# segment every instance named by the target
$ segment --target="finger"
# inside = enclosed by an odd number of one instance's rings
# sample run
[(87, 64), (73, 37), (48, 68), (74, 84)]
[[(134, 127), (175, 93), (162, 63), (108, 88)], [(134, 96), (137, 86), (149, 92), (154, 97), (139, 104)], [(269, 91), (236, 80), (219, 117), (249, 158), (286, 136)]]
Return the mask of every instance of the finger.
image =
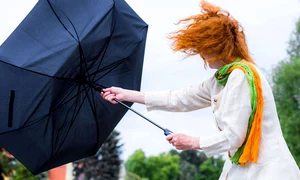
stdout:
[(174, 136), (174, 134), (169, 134), (171, 135), (167, 135), (166, 138), (167, 140), (171, 140)]
[(110, 91), (111, 88), (106, 88), (101, 91), (105, 92)]
[(100, 91), (100, 94), (104, 99), (105, 97), (107, 94), (106, 94), (102, 91), (101, 93)]
[(107, 96), (110, 94), (103, 93), (102, 96), (104, 99), (107, 99)]
[(108, 100), (109, 102), (114, 103), (115, 103), (114, 97), (110, 97)]
[(106, 96), (110, 94), (114, 94), (109, 91), (108, 91), (104, 93), (104, 96)]
[(115, 97), (115, 95), (113, 94), (109, 94), (111, 95), (108, 95), (104, 98), (108, 101), (113, 102), (113, 100)]
[(113, 94), (108, 94), (104, 93), (104, 95), (103, 95), (106, 100), (108, 100), (109, 97), (113, 96)]
[(178, 142), (174, 139), (170, 140), (171, 144), (172, 143)]

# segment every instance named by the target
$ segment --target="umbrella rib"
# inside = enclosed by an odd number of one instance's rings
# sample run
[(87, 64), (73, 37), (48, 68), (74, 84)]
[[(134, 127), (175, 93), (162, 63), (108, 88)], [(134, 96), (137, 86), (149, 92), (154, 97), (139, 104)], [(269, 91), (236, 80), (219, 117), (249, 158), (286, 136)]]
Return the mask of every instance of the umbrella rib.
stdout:
[[(102, 54), (101, 60), (100, 61), (96, 69), (98, 70), (101, 65), (105, 55), (107, 49), (108, 47), (108, 45), (110, 41), (111, 36), (110, 38), (109, 36), (99, 52), (95, 57), (91, 59), (92, 61), (91, 65), (90, 66), (89, 68), (88, 66), (88, 70), (90, 70), (94, 65), (96, 61), (97, 61), (101, 54)], [(104, 52), (104, 53), (101, 52), (105, 51)]]
[[(121, 64), (125, 62), (126, 59), (127, 61), (127, 58), (124, 58), (114, 63), (120, 63), (118, 64), (109, 71), (97, 79), (95, 81), (93, 77), (93, 83), (94, 83), (102, 78), (113, 70), (115, 69)], [(136, 46), (133, 52), (133, 55), (135, 52), (136, 54), (137, 48)], [(105, 71), (102, 69), (107, 68), (109, 67), (107, 66), (103, 68), (102, 68), (100, 72)], [(98, 71), (94, 72), (94, 73), (98, 73), (96, 72)]]
[[(96, 73), (99, 69), (102, 63), (105, 56), (106, 52), (108, 48), (108, 46), (110, 42), (111, 38), (110, 40), (110, 36), (106, 42), (104, 48), (105, 46), (103, 54), (99, 63), (96, 69)], [(92, 77), (92, 80), (93, 82), (96, 76), (96, 74), (95, 72), (94, 77)], [(96, 58), (95, 62), (97, 60)]]
[[(65, 136), (66, 138), (71, 128), (75, 121), (75, 120), (79, 113), (81, 108), (84, 103), (85, 99), (87, 98), (88, 94), (86, 94), (81, 103), (79, 107), (77, 112), (75, 113), (74, 113), (72, 121), (71, 119), (70, 129), (69, 127), (67, 133), (66, 131), (66, 136)], [(55, 153), (51, 156), (49, 160), (44, 163), (44, 165), (42, 165), (42, 167), (49, 162), (52, 158), (52, 157), (56, 155), (56, 154), (60, 149), (64, 143), (64, 142), (66, 139), (65, 137), (64, 139), (59, 147)], [(83, 88), (86, 89), (86, 87)], [(89, 87), (91, 86), (86, 86)], [(78, 90), (79, 92), (79, 87)], [(78, 103), (77, 101), (76, 104)]]
[[(62, 21), (61, 21), (53, 7), (49, 1), (50, 0), (47, 0), (49, 5), (51, 8), (53, 12), (59, 21), (68, 33), (79, 43), (80, 55), (80, 59), (82, 62), (82, 57), (86, 66), (87, 72), (86, 70), (87, 74), (89, 72), (88, 70), (92, 67), (93, 63), (89, 68), (85, 59), (83, 51), (78, 34), (76, 29), (73, 23), (72, 22), (64, 12), (59, 6), (57, 6), (62, 12), (64, 15), (68, 20), (71, 24), (76, 34), (77, 38), (77, 40), (74, 36), (67, 28)], [(99, 68), (105, 55), (106, 50), (110, 41), (110, 36), (109, 38), (109, 42), (107, 43), (103, 57), (102, 57), (97, 69)], [(115, 19), (113, 15), (114, 20), (113, 21), (112, 27), (113, 25), (111, 35), (114, 32), (115, 28)], [(80, 66), (80, 73), (81, 75), (83, 74), (81, 63)], [(89, 81), (91, 81), (89, 73), (88, 75)], [(92, 78), (94, 81), (95, 76)]]
[(66, 87), (63, 87), (65, 88), (61, 91), (63, 92), (67, 92), (68, 88), (69, 89), (71, 90), (66, 94), (68, 95), (63, 96), (65, 97), (61, 99), (60, 102), (57, 103), (57, 106), (61, 106), (61, 104), (65, 103), (66, 99), (69, 98), (70, 94), (71, 95), (73, 91), (74, 90), (69, 88), (75, 85), (76, 85), (73, 81), (72, 83), (69, 83), (71, 84)]
[[(93, 106), (92, 111), (95, 119), (97, 119), (96, 116), (97, 118), (96, 107), (94, 96), (91, 96), (92, 97), (92, 101), (91, 103), (89, 98), (87, 98), (89, 103), (92, 108)], [(92, 88), (88, 89), (92, 91), (90, 92), (94, 95), (94, 91), (93, 93)], [(88, 91), (86, 88), (85, 90), (88, 95)]]
[(119, 62), (114, 68), (112, 68), (107, 72), (98, 78), (93, 82), (95, 82), (99, 80), (115, 69), (123, 63), (124, 61), (123, 62)]
[[(66, 116), (67, 118), (69, 114), (72, 109), (73, 106), (71, 106), (68, 110), (66, 114)], [(65, 127), (68, 122), (66, 121), (64, 121), (62, 125), (61, 126), (61, 127)], [(56, 138), (56, 143), (58, 140), (59, 134), (57, 135)], [(59, 133), (60, 131), (61, 128), (60, 128), (56, 131)], [(54, 141), (52, 138), (52, 143), (54, 143)], [(52, 137), (54, 137), (54, 132), (53, 135)], [(53, 148), (52, 151), (53, 153)], [(51, 154), (53, 154), (52, 152)]]
[[(98, 71), (100, 67), (100, 66), (102, 63), (105, 56), (107, 50), (110, 43), (111, 38), (112, 37), (110, 36), (106, 45), (105, 44), (105, 49), (102, 57), (99, 64), (98, 65), (97, 69), (95, 70)], [(111, 35), (114, 33), (115, 29), (115, 22), (116, 24), (115, 16), (111, 17), (113, 18), (112, 23), (113, 21), (112, 26), (112, 28)], [(96, 76), (96, 73), (92, 79), (93, 82), (95, 82), (94, 80)]]
[[(92, 97), (92, 102), (89, 101), (91, 101), (90, 98), (86, 98), (88, 99), (88, 103), (90, 104), (91, 109), (93, 113), (94, 118), (97, 125), (96, 127), (97, 133), (97, 144), (99, 140), (99, 130), (98, 125), (97, 114), (95, 101), (94, 96), (95, 92), (92, 91), (92, 88), (90, 88), (92, 94), (91, 99)], [(89, 93), (87, 92), (86, 92), (87, 94)]]
[[(55, 16), (56, 16), (58, 20), (68, 33), (77, 41), (78, 41), (73, 35), (66, 27), (62, 21), (61, 21), (53, 7), (49, 0), (47, 0), (48, 3)], [(66, 14), (62, 11), (64, 15)]]
[(90, 74), (92, 77), (92, 75), (96, 75), (97, 74), (105, 71), (112, 68), (113, 69), (119, 65), (119, 63), (123, 63), (126, 59), (127, 58), (124, 58), (120, 60), (104, 67), (100, 69), (99, 69), (96, 71)]
[(22, 126), (23, 127), (21, 127), (17, 129), (6, 132), (4, 132), (0, 133), (0, 135), (5, 134), (25, 128), (33, 125), (37, 123), (41, 120), (45, 118), (55, 111), (63, 106), (69, 102), (85, 90), (87, 88), (90, 86), (86, 87), (85, 88), (85, 89), (82, 90), (77, 94), (70, 99), (59, 107), (56, 108), (52, 110), (47, 114), (39, 118), (38, 118), (32, 122)]
[(73, 97), (66, 101), (62, 104), (59, 106), (53, 109), (52, 112), (53, 112), (60, 108), (75, 98), (81, 93), (84, 91), (85, 91), (85, 90), (87, 87), (86, 88), (80, 91), (75, 95)]
[[(83, 49), (81, 43), (78, 33), (73, 23), (69, 18), (59, 6), (57, 6), (61, 11), (63, 14), (65, 16), (72, 26), (72, 27), (75, 32), (77, 39), (73, 36), (71, 32), (67, 29), (63, 22), (61, 21), (53, 7), (49, 1), (50, 0), (47, 0), (49, 5), (51, 8), (53, 12), (59, 21), (62, 25), (69, 33), (78, 43), (80, 55), (80, 75), (82, 76), (84, 74), (84, 70), (82, 66), (84, 63), (85, 67), (84, 68), (88, 70), (86, 71), (85, 71), (88, 75), (89, 80), (90, 82), (88, 67), (86, 59), (84, 55)], [(53, 3), (55, 4), (54, 1)]]
[[(75, 108), (74, 106), (74, 111), (76, 111), (78, 104), (78, 100), (73, 104), (71, 105), (73, 106), (74, 104)], [(74, 116), (71, 118), (71, 123), (72, 125), (72, 120), (73, 122), (76, 117), (75, 114), (77, 113), (72, 113), (74, 114), (70, 116)], [(56, 152), (59, 151), (60, 148), (63, 144), (64, 140), (63, 140), (60, 145), (56, 146), (59, 147)], [(80, 90), (80, 87), (82, 86), (78, 86), (77, 93), (77, 95)], [(68, 112), (73, 108), (71, 107), (70, 108)], [(57, 135), (56, 141), (57, 139), (58, 138), (59, 138)], [(68, 130), (67, 133), (68, 132), (70, 128), (68, 128)], [(55, 153), (51, 155), (52, 157)], [(80, 95), (76, 96), (78, 98), (79, 96)], [(69, 133), (65, 134), (67, 135)], [(64, 121), (66, 122), (68, 121)], [(63, 123), (65, 124), (67, 123)]]
[[(93, 66), (88, 67), (87, 62), (84, 55), (83, 48), (82, 48), (78, 33), (74, 25), (67, 15), (60, 9), (64, 15), (71, 24), (73, 29), (75, 32), (77, 39), (74, 36), (67, 28), (62, 21), (61, 21), (53, 7), (49, 1), (50, 0), (47, 0), (47, 1), (53, 12), (59, 21), (69, 34), (78, 42), (80, 54), (80, 71), (81, 77), (84, 73), (83, 72), (83, 66), (81, 65), (84, 63), (87, 75), (86, 77), (88, 78), (89, 82), (91, 82), (91, 76), (89, 73), (89, 69)], [(110, 42), (110, 38), (109, 38), (108, 42), (105, 46), (104, 52), (100, 62), (98, 66), (96, 71), (98, 71), (101, 65), (105, 55), (108, 48), (109, 42)], [(112, 30), (112, 35), (115, 29), (115, 19), (113, 15), (114, 21), (113, 19)], [(94, 77), (92, 77), (92, 78), (93, 83), (96, 76), (97, 73), (94, 73)], [(104, 74), (104, 75), (97, 79), (98, 80), (100, 79), (110, 72), (111, 72), (110, 70), (109, 72)], [(114, 67), (118, 67), (118, 65)], [(59, 9), (59, 6), (58, 7)], [(83, 60), (83, 63), (82, 62)]]
[[(14, 67), (22, 70), (30, 72), (36, 74), (47, 77), (61, 80), (71, 80), (76, 81), (76, 79), (71, 78), (59, 77), (53, 76), (38, 72), (24, 68), (17, 66), (13, 64), (11, 64), (7, 62), (0, 60), (0, 62)], [(0, 58), (4, 58), (2, 57), (0, 56)]]

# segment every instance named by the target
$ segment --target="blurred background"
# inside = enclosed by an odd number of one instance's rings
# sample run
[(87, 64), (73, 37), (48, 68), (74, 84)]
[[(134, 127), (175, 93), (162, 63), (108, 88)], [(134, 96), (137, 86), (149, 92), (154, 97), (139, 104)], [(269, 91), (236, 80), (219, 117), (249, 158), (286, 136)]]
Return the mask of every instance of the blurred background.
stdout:
[[(217, 179), (221, 171), (224, 161), (222, 156), (207, 159), (201, 151), (176, 151), (166, 140), (162, 131), (133, 113), (129, 111), (120, 122), (114, 131), (100, 150), (97, 156), (71, 163), (33, 177), (17, 160), (2, 148), (0, 156), (0, 171), (3, 179), (49, 179), (53, 180), (76, 179), (117, 179), (113, 174), (119, 174), (119, 179), (167, 180), (176, 179), (188, 180), (201, 179)], [(209, 1), (229, 11), (233, 17), (237, 19), (244, 28), (251, 54), (256, 63), (265, 74), (272, 86), (285, 139), (299, 167), (300, 164), (300, 140), (299, 136), (300, 128), (300, 13), (300, 0), (210, 0)], [(181, 19), (200, 12), (199, 0), (150, 0), (127, 0), (127, 2), (149, 26), (147, 38), (141, 92), (182, 88), (192, 85), (197, 85), (213, 75), (214, 71), (209, 69), (205, 69), (202, 59), (198, 56), (186, 58), (184, 54), (172, 52), (170, 48), (171, 41), (167, 39), (168, 34), (180, 28), (176, 23)], [(174, 132), (179, 132), (195, 136), (213, 135), (217, 130), (214, 123), (212, 111), (210, 108), (187, 113), (171, 113), (159, 111), (148, 112), (143, 105), (135, 104), (132, 107), (147, 117)], [(38, 0), (11, 0), (7, 1), (1, 0), (0, 5), (0, 43), (2, 44), (5, 40), (35, 5)]]

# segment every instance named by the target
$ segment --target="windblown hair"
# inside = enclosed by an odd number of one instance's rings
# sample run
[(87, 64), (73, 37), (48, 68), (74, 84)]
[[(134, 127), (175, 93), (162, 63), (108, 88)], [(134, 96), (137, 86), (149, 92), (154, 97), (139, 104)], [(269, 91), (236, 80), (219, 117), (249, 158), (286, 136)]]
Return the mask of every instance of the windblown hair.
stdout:
[(249, 62), (254, 63), (251, 57), (250, 57), (243, 28), (228, 12), (216, 6), (205, 1), (201, 1), (201, 14), (196, 15), (180, 20), (177, 24), (184, 23), (189, 24), (183, 29), (177, 31), (170, 34), (170, 39), (174, 40), (171, 48), (175, 51), (180, 51), (185, 53), (189, 56), (198, 54), (202, 55), (204, 53), (213, 53), (217, 55), (211, 61), (216, 61), (220, 60), (224, 62), (224, 60), (231, 62), (235, 62), (236, 58), (241, 58)]

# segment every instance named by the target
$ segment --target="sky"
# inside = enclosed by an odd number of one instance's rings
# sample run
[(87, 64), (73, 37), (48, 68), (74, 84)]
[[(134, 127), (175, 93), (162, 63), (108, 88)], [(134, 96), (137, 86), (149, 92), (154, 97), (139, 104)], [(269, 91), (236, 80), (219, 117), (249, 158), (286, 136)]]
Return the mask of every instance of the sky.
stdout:
[[(213, 75), (214, 70), (204, 69), (204, 65), (202, 59), (198, 56), (187, 58), (181, 53), (174, 53), (170, 48), (171, 41), (167, 39), (167, 34), (174, 31), (181, 27), (175, 24), (178, 20), (195, 14), (200, 13), (199, 0), (127, 0), (127, 2), (149, 26), (146, 45), (141, 87), (141, 92), (184, 88), (190, 85), (197, 85)], [(300, 16), (300, 0), (207, 0), (229, 11), (234, 18), (238, 20), (245, 30), (248, 45), (252, 56), (256, 63), (267, 75), (277, 63), (287, 57), (286, 51), (291, 33), (294, 29), (296, 21)], [(128, 111), (116, 128), (121, 134), (121, 142), (124, 143), (122, 157), (125, 161), (136, 150), (141, 149), (145, 152), (147, 156), (158, 155), (159, 153), (166, 152), (173, 148), (166, 140), (162, 130), (159, 129), (145, 120), (133, 113)], [(183, 133), (194, 136), (203, 136), (212, 135), (217, 132), (213, 116), (212, 109), (208, 108), (186, 113), (173, 113), (161, 111), (147, 111), (144, 105), (134, 104), (133, 108), (160, 125), (173, 131)], [(6, 39), (36, 4), (37, 0), (0, 0), (0, 44), (2, 44)]]

